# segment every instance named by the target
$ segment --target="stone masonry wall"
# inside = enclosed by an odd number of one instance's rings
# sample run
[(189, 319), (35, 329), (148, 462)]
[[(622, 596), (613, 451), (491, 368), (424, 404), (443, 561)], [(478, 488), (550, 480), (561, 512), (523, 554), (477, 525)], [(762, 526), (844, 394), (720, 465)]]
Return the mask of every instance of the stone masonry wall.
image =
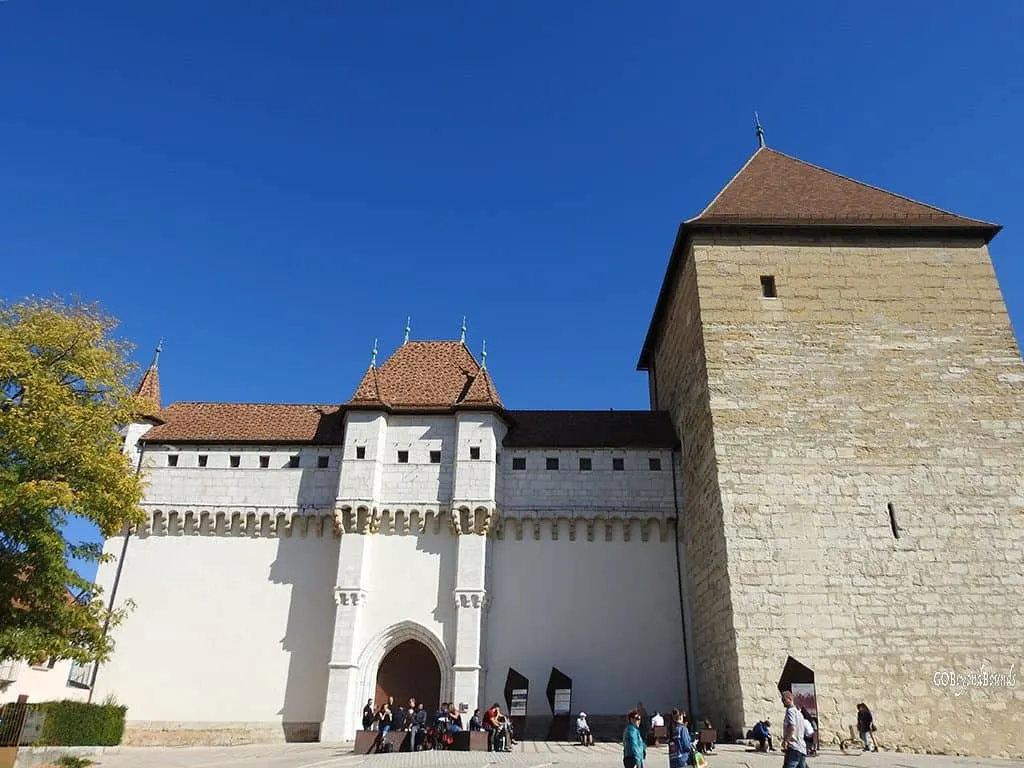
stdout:
[[(815, 671), (822, 737), (848, 736), (859, 700), (873, 708), (882, 745), (937, 751), (1024, 756), (1024, 453), (1024, 368), (987, 251), (980, 242), (760, 237), (758, 244), (733, 234), (694, 242), (690, 266), (696, 273), (728, 570), (745, 725), (780, 712), (776, 682), (789, 655)], [(694, 333), (676, 319), (664, 328), (662, 347), (692, 349)], [(762, 275), (775, 276), (778, 298), (762, 298)], [(681, 297), (692, 313), (698, 296)], [(697, 488), (700, 505), (714, 504)]]
[(692, 258), (687, 257), (666, 318), (663, 339), (656, 350), (655, 371), (657, 397), (652, 407), (670, 411), (681, 441), (682, 484), (682, 518), (679, 528), (684, 564), (684, 590), (689, 596), (689, 623), (693, 644), (695, 700), (690, 707), (722, 727), (740, 728), (744, 718), (735, 641), (724, 528), (707, 379), (696, 272)]

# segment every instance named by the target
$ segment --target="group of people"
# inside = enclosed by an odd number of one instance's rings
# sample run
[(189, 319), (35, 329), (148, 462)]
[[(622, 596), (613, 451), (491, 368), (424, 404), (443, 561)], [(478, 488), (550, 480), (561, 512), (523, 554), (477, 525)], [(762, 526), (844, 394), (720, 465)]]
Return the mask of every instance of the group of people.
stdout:
[[(691, 735), (688, 714), (675, 708), (670, 715), (668, 744), (670, 768), (683, 768), (687, 766), (702, 766), (705, 762), (703, 753)], [(623, 734), (623, 768), (642, 768), (646, 757), (647, 747), (642, 727), (643, 715), (639, 709), (633, 709), (627, 715), (627, 725)]]
[[(465, 730), (461, 714), (453, 703), (442, 703), (433, 716), (429, 716), (422, 702), (417, 703), (415, 698), (411, 698), (407, 708), (395, 704), (394, 697), (389, 697), (379, 708), (375, 708), (373, 699), (368, 699), (362, 714), (362, 726), (365, 731), (377, 731), (374, 749), (379, 752), (389, 751), (387, 734), (392, 731), (409, 732), (409, 750), (414, 751), (433, 749), (446, 749), (453, 743), (455, 734)], [(469, 731), (482, 731), (488, 733), (488, 751), (511, 751), (514, 744), (512, 722), (501, 712), (499, 704), (495, 703), (481, 716), (479, 708), (474, 711), (469, 724)]]

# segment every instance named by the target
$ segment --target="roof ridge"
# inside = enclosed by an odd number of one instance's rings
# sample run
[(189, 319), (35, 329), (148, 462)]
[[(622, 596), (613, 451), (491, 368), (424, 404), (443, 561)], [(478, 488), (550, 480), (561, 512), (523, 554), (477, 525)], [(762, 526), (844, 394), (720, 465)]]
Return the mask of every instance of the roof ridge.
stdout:
[(168, 404), (165, 409), (175, 405), (220, 405), (241, 406), (245, 405), (262, 406), (314, 407), (326, 407), (335, 408), (340, 405), (337, 403), (301, 403), (257, 402), (219, 401), (194, 401), (183, 400), (179, 401), (174, 401)]
[[(765, 147), (758, 150), (764, 149), (770, 152), (848, 182), (892, 196), (929, 209), (941, 214), (961, 219), (991, 226), (997, 226), (993, 223), (969, 217), (915, 199), (879, 186), (874, 185), (807, 161), (772, 148)], [(751, 161), (756, 153), (750, 157)]]

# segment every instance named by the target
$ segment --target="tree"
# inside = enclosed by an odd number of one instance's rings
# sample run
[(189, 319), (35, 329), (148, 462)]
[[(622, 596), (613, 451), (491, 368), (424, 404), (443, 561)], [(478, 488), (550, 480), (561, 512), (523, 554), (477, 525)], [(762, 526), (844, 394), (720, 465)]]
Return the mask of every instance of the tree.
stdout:
[(62, 533), (66, 522), (74, 516), (93, 522), (105, 539), (142, 520), (142, 483), (122, 451), (123, 437), (120, 431), (143, 410), (127, 384), (136, 369), (128, 358), (131, 346), (110, 336), (117, 323), (95, 306), (51, 300), (27, 299), (14, 305), (0, 301), (0, 658), (24, 658), (34, 661), (52, 657), (86, 662), (108, 658), (112, 645), (106, 630), (123, 619), (124, 609), (108, 613), (99, 587), (68, 567), (71, 556), (98, 563), (106, 560), (100, 543), (69, 542)]

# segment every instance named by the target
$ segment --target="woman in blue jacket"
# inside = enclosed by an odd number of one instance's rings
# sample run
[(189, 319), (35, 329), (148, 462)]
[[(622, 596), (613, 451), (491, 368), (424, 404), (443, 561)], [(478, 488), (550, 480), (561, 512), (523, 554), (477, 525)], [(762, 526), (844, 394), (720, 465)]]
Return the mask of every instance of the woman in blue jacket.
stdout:
[(694, 748), (688, 726), (688, 720), (686, 714), (674, 709), (672, 713), (673, 725), (673, 732), (669, 747), (669, 760), (670, 768), (684, 768), (692, 763), (694, 752)]
[(646, 755), (646, 747), (639, 727), (641, 722), (641, 715), (638, 710), (631, 710), (628, 715), (628, 722), (623, 735), (623, 762), (624, 768), (642, 768)]

